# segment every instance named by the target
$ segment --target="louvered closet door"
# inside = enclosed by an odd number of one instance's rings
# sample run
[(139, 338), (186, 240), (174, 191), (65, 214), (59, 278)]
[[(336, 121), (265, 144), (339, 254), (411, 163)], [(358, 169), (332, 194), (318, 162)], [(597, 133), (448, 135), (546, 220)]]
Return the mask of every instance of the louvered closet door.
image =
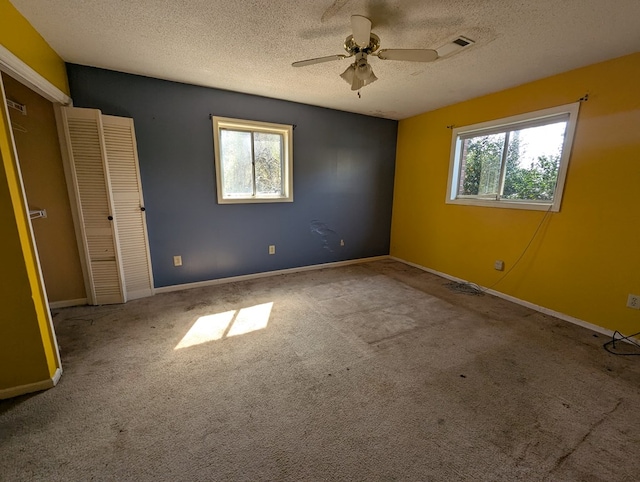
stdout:
[(153, 283), (146, 227), (146, 218), (139, 172), (137, 152), (133, 119), (103, 115), (102, 118), (104, 137), (107, 155), (107, 162), (117, 223), (117, 234), (119, 242), (126, 289), (127, 300), (153, 295)]
[(84, 248), (87, 259), (88, 284), (90, 289), (88, 296), (90, 302), (94, 304), (104, 304), (121, 303), (125, 302), (122, 274), (120, 267), (118, 244), (116, 236), (116, 220), (112, 219), (113, 213), (108, 174), (106, 170), (104, 144), (102, 137), (101, 115), (99, 110), (62, 107), (63, 126), (69, 150), (71, 172), (76, 195)]

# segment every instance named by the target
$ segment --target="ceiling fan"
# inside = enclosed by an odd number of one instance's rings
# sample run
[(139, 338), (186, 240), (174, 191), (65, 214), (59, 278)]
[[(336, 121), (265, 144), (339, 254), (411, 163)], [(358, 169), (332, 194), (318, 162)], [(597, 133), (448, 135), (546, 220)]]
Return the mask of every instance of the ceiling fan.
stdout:
[(292, 67), (302, 67), (351, 57), (355, 56), (355, 61), (339, 76), (351, 85), (351, 90), (356, 91), (378, 79), (377, 78), (367, 60), (370, 54), (384, 60), (394, 60), (418, 62), (431, 62), (438, 58), (437, 50), (427, 49), (384, 49), (378, 50), (380, 46), (380, 40), (378, 36), (371, 32), (371, 21), (366, 17), (359, 15), (351, 15), (351, 23), (353, 34), (347, 37), (344, 44), (344, 48), (349, 55), (340, 54), (294, 62)]

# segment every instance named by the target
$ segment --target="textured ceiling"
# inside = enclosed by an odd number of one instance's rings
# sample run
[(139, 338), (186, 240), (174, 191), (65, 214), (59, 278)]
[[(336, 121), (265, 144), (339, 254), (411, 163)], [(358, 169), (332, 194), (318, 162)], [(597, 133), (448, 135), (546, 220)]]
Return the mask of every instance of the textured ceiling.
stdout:
[[(278, 98), (381, 117), (400, 119), (467, 99), (640, 50), (640, 0), (297, 0), (10, 0), (65, 61), (182, 82)], [(342, 44), (350, 32), (350, 15), (361, 14), (371, 18), (374, 32), (381, 38), (381, 48), (439, 48), (462, 34), (477, 43), (453, 55), (428, 64), (370, 59), (378, 81), (361, 89), (361, 98), (338, 76), (349, 64), (351, 59), (298, 68), (290, 67), (293, 61), (343, 53)]]

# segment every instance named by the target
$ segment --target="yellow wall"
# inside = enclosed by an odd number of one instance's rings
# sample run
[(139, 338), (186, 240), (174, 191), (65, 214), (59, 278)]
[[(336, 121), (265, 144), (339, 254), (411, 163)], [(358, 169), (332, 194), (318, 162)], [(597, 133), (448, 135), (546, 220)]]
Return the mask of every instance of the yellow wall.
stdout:
[(493, 289), (515, 297), (608, 329), (630, 334), (640, 330), (640, 311), (625, 308), (628, 293), (640, 294), (640, 108), (637, 85), (640, 74), (640, 53), (597, 64), (447, 107), (401, 121), (399, 126), (391, 249), (391, 254), (407, 261), (485, 286), (494, 285), (504, 273), (493, 270), (494, 260), (503, 259), (507, 271), (521, 254), (544, 216), (544, 212), (445, 204), (452, 135), (448, 125), (463, 126), (574, 102), (588, 92), (589, 101), (582, 103), (560, 212), (549, 214), (535, 239), (518, 265)]
[(65, 63), (40, 35), (8, 0), (0, 0), (0, 44), (6, 48), (63, 92), (68, 95), (69, 91)]
[[(10, 127), (8, 113), (5, 106), (4, 88), (0, 82), (0, 175), (0, 248), (4, 256), (0, 281), (0, 382), (0, 396), (33, 384), (50, 380), (60, 366), (50, 316), (48, 311), (30, 226), (27, 209)], [(64, 63), (7, 0), (0, 0), (0, 43), (63, 91), (68, 92)]]
[(26, 106), (27, 116), (14, 109), (9, 109), (10, 119), (28, 132), (14, 130), (14, 139), (19, 159), (21, 172), (29, 208), (47, 209), (47, 217), (33, 220), (32, 224), (49, 302), (86, 299), (84, 283), (65, 178), (53, 107), (52, 103), (9, 76), (3, 75), (3, 81), (7, 98)]

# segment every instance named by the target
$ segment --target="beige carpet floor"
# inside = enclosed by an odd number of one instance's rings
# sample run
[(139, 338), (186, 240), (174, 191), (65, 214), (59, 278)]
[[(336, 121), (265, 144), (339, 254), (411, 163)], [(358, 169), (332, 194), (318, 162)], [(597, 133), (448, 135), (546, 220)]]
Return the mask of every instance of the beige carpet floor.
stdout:
[(164, 294), (115, 306), (70, 308), (53, 311), (65, 371), (56, 389), (0, 402), (0, 481), (42, 480), (47, 481), (407, 480), (436, 481), (635, 481), (640, 479), (640, 357), (614, 356), (601, 348), (607, 337), (491, 296), (476, 296), (450, 290), (448, 281), (391, 260), (306, 272)]

